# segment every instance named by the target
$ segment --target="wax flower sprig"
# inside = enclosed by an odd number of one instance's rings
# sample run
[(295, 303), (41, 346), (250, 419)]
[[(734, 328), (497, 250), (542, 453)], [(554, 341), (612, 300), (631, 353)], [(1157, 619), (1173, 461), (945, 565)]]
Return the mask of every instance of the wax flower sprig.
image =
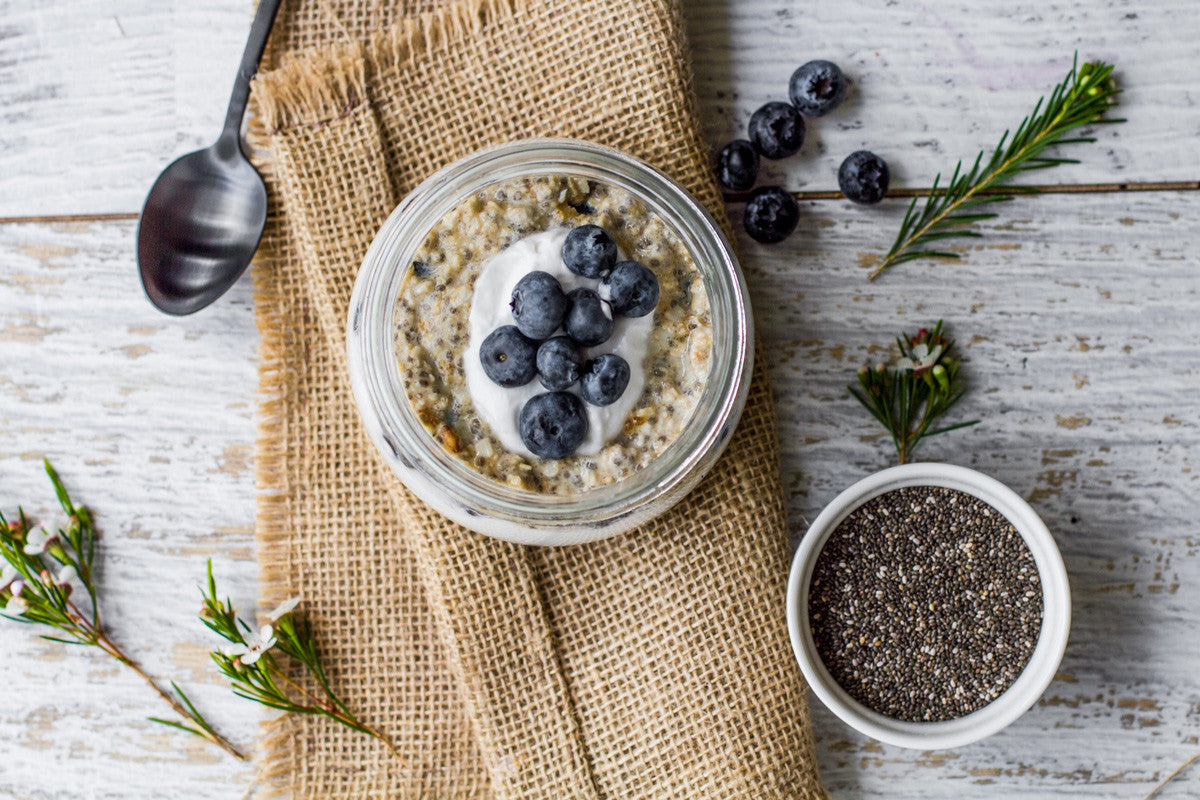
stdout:
[[(392, 742), (382, 733), (358, 719), (332, 689), (308, 626), (296, 614), (299, 598), (288, 599), (267, 616), (268, 623), (255, 628), (238, 616), (230, 599), (221, 600), (218, 596), (211, 561), (208, 562), (207, 586), (202, 589), (203, 605), (200, 615), (202, 623), (231, 644), (209, 653), (219, 671), (231, 681), (233, 691), (236, 695), (288, 713), (325, 716), (352, 729), (376, 738), (385, 745), (393, 756), (400, 757)], [(276, 654), (287, 657), (282, 665)], [(304, 672), (303, 676), (294, 678), (297, 672)]]
[(913, 338), (904, 333), (896, 339), (901, 356), (890, 366), (880, 362), (873, 367), (863, 366), (858, 369), (858, 386), (849, 386), (850, 392), (887, 430), (897, 450), (900, 465), (908, 463), (914, 448), (922, 438), (977, 424), (979, 419), (930, 429), (932, 424), (955, 405), (965, 395), (966, 389), (959, 377), (961, 362), (949, 355), (955, 341), (943, 336), (943, 324), (940, 319), (932, 330), (922, 328)]
[[(173, 694), (165, 690), (113, 641), (102, 622), (93, 576), (96, 530), (91, 513), (84, 506), (73, 503), (59, 476), (47, 460), (43, 464), (68, 522), (52, 530), (33, 525), (20, 508), (17, 519), (10, 522), (0, 513), (0, 604), (4, 617), (17, 622), (45, 625), (55, 630), (57, 635), (42, 634), (40, 638), (66, 644), (93, 646), (109, 655), (141, 677), (185, 722), (177, 722), (154, 717), (149, 719), (202, 737), (243, 761), (246, 757), (224, 737), (217, 733), (178, 685), (172, 682)], [(76, 586), (81, 586), (86, 597), (84, 602), (76, 603)]]

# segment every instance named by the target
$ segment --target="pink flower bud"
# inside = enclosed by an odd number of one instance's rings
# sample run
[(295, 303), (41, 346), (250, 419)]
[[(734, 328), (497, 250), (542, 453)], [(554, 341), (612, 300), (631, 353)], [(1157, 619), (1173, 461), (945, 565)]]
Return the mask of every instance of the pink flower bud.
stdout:
[(20, 543), (24, 541), (27, 529), (22, 520), (16, 520), (7, 523), (7, 531), (9, 536), (16, 542)]
[(936, 380), (938, 385), (944, 393), (949, 394), (950, 390), (950, 379), (946, 369), (940, 363), (932, 369), (932, 377)]

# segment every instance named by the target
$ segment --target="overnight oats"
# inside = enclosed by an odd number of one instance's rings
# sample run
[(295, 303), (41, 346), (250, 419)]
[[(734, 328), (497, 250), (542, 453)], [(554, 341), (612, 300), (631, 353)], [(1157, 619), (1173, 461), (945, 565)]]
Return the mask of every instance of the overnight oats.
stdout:
[(747, 399), (752, 362), (752, 319), (745, 284), (729, 243), (717, 223), (687, 191), (661, 172), (618, 150), (573, 140), (542, 139), (514, 142), (477, 152), (440, 170), (413, 190), (382, 225), (363, 261), (347, 313), (347, 365), (363, 426), (385, 462), (411, 492), (441, 514), (474, 531), (522, 544), (561, 545), (592, 541), (634, 529), (673, 507), (708, 473), (729, 442)]
[(483, 476), (519, 489), (550, 495), (575, 494), (624, 479), (649, 465), (681, 434), (704, 392), (712, 361), (712, 318), (705, 284), (680, 236), (632, 193), (600, 181), (565, 175), (512, 177), (483, 187), (462, 201), (434, 225), (416, 251), (401, 283), (395, 313), (395, 355), (403, 390), (422, 426), (446, 451)]

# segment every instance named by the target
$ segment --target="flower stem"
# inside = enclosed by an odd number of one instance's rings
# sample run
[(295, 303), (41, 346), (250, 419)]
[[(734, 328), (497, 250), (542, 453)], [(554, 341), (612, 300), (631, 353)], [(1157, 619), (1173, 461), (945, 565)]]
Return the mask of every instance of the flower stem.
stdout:
[(1196, 753), (1181, 765), (1173, 772), (1164, 779), (1147, 794), (1142, 800), (1149, 800), (1155, 795), (1166, 785), (1170, 782), (1195, 761), (1200, 758), (1200, 753)]
[(79, 618), (84, 628), (90, 630), (98, 647), (138, 675), (181, 717), (196, 724), (194, 732), (216, 745), (239, 760), (245, 761), (249, 758), (234, 746), (229, 740), (214, 731), (203, 721), (199, 719), (168, 693), (130, 657), (121, 650), (119, 646), (110, 639), (104, 631), (90, 624), (72, 603), (68, 603), (70, 607)]
[(360, 723), (360, 727), (369, 735), (380, 741), (387, 748), (394, 758), (403, 762), (404, 760), (392, 742), (381, 733), (370, 727)]
[(336, 710), (334, 704), (329, 700), (318, 698), (284, 673), (273, 661), (269, 665), (272, 672), (285, 683), (291, 686), (297, 691), (311, 700), (319, 707), (331, 713)]
[(284, 682), (309, 699), (329, 716), (342, 724), (358, 729), (382, 742), (394, 757), (402, 761), (402, 757), (391, 741), (383, 734), (367, 725), (348, 713), (337, 708), (332, 701), (320, 698), (314, 695), (284, 673), (273, 660), (268, 665), (271, 671)]

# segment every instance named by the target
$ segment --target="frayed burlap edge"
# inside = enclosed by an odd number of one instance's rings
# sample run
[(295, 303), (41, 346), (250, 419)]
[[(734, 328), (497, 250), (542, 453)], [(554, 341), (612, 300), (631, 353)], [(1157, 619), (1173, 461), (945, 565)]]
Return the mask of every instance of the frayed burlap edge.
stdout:
[[(271, 273), (273, 266), (267, 263), (274, 255), (266, 256), (261, 248), (252, 262), (250, 273), (253, 285), (255, 322), (260, 336), (258, 351), (259, 369), (255, 473), (257, 498), (256, 531), (260, 604), (268, 606), (282, 596), (279, 587), (288, 585), (287, 568), (277, 555), (286, 545), (285, 503), (283, 453), (263, 445), (279, 440), (284, 421), (282, 408), (284, 400), (280, 367), (284, 350), (284, 332), (276, 310), (281, 308), (279, 286)], [(254, 795), (263, 798), (283, 797), (286, 793), (277, 784), (289, 770), (291, 757), (286, 714), (260, 722), (260, 736), (256, 744)], [(245, 137), (250, 159), (268, 187), (275, 187), (274, 171), (261, 114), (251, 112)], [(282, 214), (277, 205), (281, 198), (271, 191), (268, 226), (281, 224)]]
[[(280, 318), (279, 288), (266, 258), (255, 258), (251, 271), (255, 298), (255, 319), (259, 332), (259, 399), (255, 473), (258, 498), (256, 521), (261, 605), (268, 606), (282, 598), (281, 588), (289, 584), (286, 562), (280, 557), (287, 547), (286, 502), (283, 452), (262, 445), (280, 440), (284, 423), (282, 407), (284, 400), (280, 367), (284, 351), (284, 331)], [(287, 714), (260, 722), (260, 736), (256, 746), (255, 796), (265, 798), (284, 797), (289, 793), (279, 785), (292, 769), (291, 735)], [(269, 186), (274, 186), (272, 166), (262, 141), (261, 120), (252, 120), (248, 137), (253, 150), (251, 158)], [(281, 217), (277, 208), (271, 212), (271, 217)]]
[(316, 125), (325, 120), (344, 116), (364, 101), (366, 90), (366, 61), (363, 56), (363, 46), (359, 43), (333, 45), (324, 52), (304, 59), (292, 59), (277, 70), (259, 75), (254, 84), (254, 106), (265, 131), (273, 133), (288, 127)]
[(365, 100), (367, 72), (401, 68), (416, 55), (466, 39), (489, 25), (502, 22), (518, 13), (528, 0), (465, 0), (400, 21), (376, 34), (368, 41), (330, 44), (317, 52), (306, 52), (303, 58), (285, 58), (280, 67), (259, 75), (254, 82), (253, 104), (263, 132), (274, 132), (290, 127), (313, 126), (347, 115)]
[[(270, 188), (278, 185), (268, 143), (270, 134), (286, 128), (318, 125), (350, 114), (366, 101), (367, 70), (397, 69), (418, 53), (465, 39), (487, 25), (515, 14), (527, 0), (468, 0), (405, 19), (376, 34), (369, 43), (355, 42), (334, 43), (298, 58), (286, 57), (279, 68), (256, 76), (246, 139), (252, 160)], [(255, 296), (255, 318), (259, 333), (259, 414), (255, 468), (258, 505), (256, 519), (261, 603), (268, 607), (283, 600), (290, 580), (286, 555), (289, 538), (286, 507), (288, 478), (283, 461), (284, 455), (266, 446), (283, 438), (285, 424), (283, 375), (287, 336), (281, 312), (280, 284), (275, 279), (277, 252), (256, 257), (251, 272)], [(296, 771), (295, 732), (287, 714), (261, 722), (256, 761), (255, 796), (267, 799), (292, 795), (284, 780)], [(285, 239), (288, 234), (282, 196), (272, 191), (271, 223)], [(426, 787), (413, 785), (414, 797), (427, 797)]]

